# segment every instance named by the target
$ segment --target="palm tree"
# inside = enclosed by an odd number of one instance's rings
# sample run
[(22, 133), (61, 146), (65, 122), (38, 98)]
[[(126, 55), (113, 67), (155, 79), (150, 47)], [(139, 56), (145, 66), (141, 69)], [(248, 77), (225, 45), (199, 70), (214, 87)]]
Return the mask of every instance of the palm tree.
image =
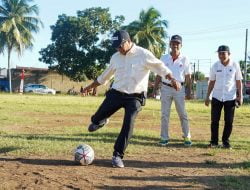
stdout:
[(168, 27), (168, 22), (165, 20), (160, 20), (161, 14), (155, 8), (151, 7), (146, 11), (142, 10), (139, 16), (139, 20), (134, 21), (127, 26), (125, 26), (125, 29), (130, 33), (132, 40), (136, 42), (139, 45), (149, 50), (153, 53), (159, 58), (166, 49), (166, 43), (167, 33), (165, 29)]
[(37, 16), (39, 12), (38, 5), (28, 5), (34, 1), (32, 0), (1, 0), (0, 9), (0, 54), (7, 50), (8, 58), (9, 91), (12, 92), (11, 82), (11, 78), (10, 61), (12, 50), (18, 51), (18, 55), (22, 55), (23, 50), (29, 48), (33, 47), (33, 39), (32, 32), (38, 33), (39, 29), (39, 24), (43, 25), (39, 18), (32, 16), (33, 14)]

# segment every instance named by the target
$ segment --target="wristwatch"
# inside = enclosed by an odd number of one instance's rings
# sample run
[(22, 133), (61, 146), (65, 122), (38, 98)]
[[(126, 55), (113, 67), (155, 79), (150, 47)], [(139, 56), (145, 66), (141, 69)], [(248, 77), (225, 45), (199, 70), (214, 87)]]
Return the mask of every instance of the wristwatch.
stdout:
[(177, 81), (175, 80), (177, 79), (173, 78), (169, 81), (172, 83), (174, 82), (172, 81)]

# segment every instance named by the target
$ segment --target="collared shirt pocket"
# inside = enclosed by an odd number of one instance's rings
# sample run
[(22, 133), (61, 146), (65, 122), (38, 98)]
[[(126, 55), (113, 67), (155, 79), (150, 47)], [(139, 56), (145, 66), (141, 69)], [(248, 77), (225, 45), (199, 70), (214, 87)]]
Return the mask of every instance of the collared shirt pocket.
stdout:
[(131, 74), (133, 79), (138, 83), (142, 82), (142, 81), (146, 75), (144, 74), (148, 72), (148, 69), (146, 69), (144, 64), (143, 63), (139, 58), (138, 60), (137, 60), (133, 62), (131, 62)]
[(115, 70), (115, 74), (114, 78), (117, 83), (119, 83), (119, 85), (123, 85), (127, 79), (128, 78), (128, 74), (127, 69), (125, 64), (116, 64), (115, 68), (116, 72)]
[(219, 68), (215, 70), (216, 80), (222, 80), (223, 78), (223, 70)]
[(122, 76), (126, 75), (127, 71), (126, 73), (126, 65), (124, 64), (116, 64), (116, 68), (115, 66), (116, 71), (116, 75), (118, 75)]
[(185, 72), (185, 65), (184, 64), (180, 64), (178, 68), (179, 72), (179, 75), (185, 75), (184, 70)]
[(233, 67), (230, 67), (226, 69), (226, 73), (227, 77), (231, 78), (232, 77), (235, 75), (236, 71), (237, 70)]
[(216, 78), (216, 82), (214, 88), (214, 89), (218, 90), (219, 88), (221, 90), (223, 87), (224, 76), (224, 72), (223, 68), (220, 68), (220, 67), (216, 69), (215, 72)]

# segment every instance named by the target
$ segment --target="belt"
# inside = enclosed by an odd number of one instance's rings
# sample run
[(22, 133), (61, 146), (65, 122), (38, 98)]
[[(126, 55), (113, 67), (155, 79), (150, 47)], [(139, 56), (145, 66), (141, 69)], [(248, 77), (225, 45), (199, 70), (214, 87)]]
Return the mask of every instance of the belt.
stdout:
[[(173, 85), (169, 83), (163, 82), (161, 83), (167, 86), (172, 87), (173, 87)], [(182, 87), (184, 84), (184, 82), (179, 83), (181, 84)]]
[(112, 91), (120, 95), (130, 97), (140, 97), (143, 96), (141, 95), (145, 93), (141, 92), (143, 93), (132, 93), (130, 94), (118, 91), (118, 90), (113, 89), (109, 90)]

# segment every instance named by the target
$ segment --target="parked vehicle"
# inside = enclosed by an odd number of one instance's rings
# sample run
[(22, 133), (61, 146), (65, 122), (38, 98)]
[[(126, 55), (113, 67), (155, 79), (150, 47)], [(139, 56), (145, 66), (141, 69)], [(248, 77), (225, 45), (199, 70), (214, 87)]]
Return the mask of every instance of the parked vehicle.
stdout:
[(51, 94), (55, 95), (56, 94), (56, 90), (49, 88), (47, 86), (40, 84), (28, 84), (24, 86), (24, 92), (31, 92), (41, 94)]
[(0, 79), (0, 92), (9, 92), (9, 81), (6, 79)]

